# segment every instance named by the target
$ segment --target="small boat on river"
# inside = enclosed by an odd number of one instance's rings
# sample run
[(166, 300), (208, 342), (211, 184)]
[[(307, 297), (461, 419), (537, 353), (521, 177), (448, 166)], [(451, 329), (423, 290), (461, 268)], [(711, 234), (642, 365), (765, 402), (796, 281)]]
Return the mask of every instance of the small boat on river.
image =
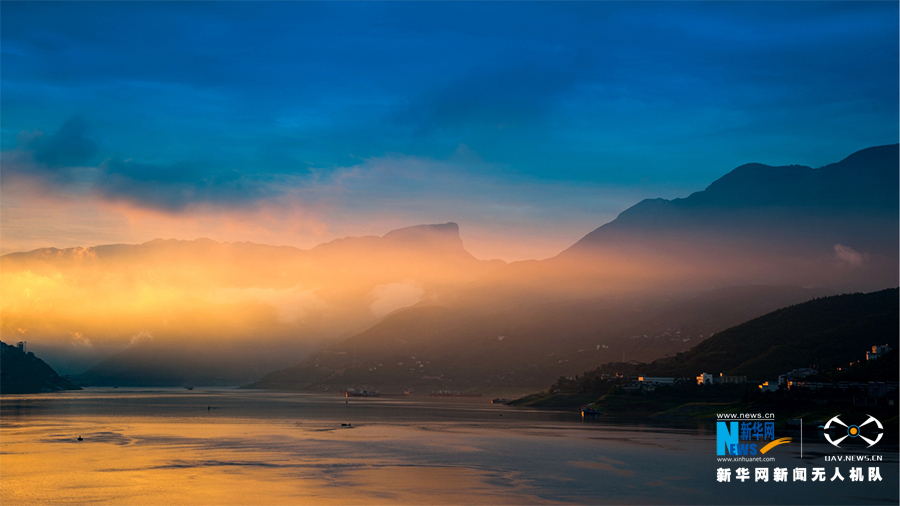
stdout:
[(377, 391), (372, 391), (353, 389), (348, 389), (344, 391), (345, 397), (377, 397), (381, 394)]
[(581, 412), (583, 417), (586, 416), (598, 416), (602, 414), (602, 412), (594, 406), (591, 405), (581, 406)]

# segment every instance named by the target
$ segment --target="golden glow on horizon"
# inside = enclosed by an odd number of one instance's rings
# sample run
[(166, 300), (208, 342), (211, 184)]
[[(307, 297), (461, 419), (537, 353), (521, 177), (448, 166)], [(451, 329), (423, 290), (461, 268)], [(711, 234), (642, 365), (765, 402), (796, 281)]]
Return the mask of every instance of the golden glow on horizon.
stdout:
[(2, 258), (0, 281), (0, 330), (9, 342), (22, 339), (45, 345), (81, 348), (102, 344), (122, 347), (144, 339), (194, 342), (270, 338), (309, 343), (349, 331), (358, 331), (387, 313), (426, 300), (436, 300), (502, 264), (480, 262), (459, 249), (451, 251), (426, 243), (409, 247), (373, 237), (342, 240), (311, 251), (246, 244), (226, 244), (209, 241), (155, 241), (142, 245), (48, 251)]

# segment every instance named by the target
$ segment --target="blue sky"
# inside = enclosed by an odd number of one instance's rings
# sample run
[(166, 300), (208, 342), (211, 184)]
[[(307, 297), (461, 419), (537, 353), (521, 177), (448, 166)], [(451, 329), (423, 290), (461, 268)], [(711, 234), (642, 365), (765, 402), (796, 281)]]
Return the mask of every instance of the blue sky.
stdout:
[[(643, 198), (687, 196), (744, 162), (822, 166), (866, 147), (898, 142), (898, 4), (894, 2), (699, 2), (455, 3), (173, 2), (3, 2), (0, 95), (4, 184), (18, 193), (3, 198), (3, 249), (148, 240), (154, 234), (309, 245), (346, 234), (383, 234), (391, 228), (425, 222), (459, 221), (464, 239), (476, 254), (514, 259), (552, 255)], [(28, 206), (43, 197), (40, 213)]]

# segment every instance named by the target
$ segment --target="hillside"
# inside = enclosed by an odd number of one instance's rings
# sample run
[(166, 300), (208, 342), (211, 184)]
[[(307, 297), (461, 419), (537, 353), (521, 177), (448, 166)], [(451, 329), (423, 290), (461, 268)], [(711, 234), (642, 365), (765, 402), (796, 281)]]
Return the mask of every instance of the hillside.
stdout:
[[(898, 381), (898, 288), (865, 294), (853, 294), (825, 297), (780, 309), (720, 332), (686, 352), (648, 364), (612, 362), (573, 376), (573, 371), (559, 377), (548, 389), (516, 400), (514, 404), (538, 407), (573, 408), (593, 402), (605, 413), (630, 416), (647, 415), (682, 418), (709, 418), (725, 411), (761, 412), (766, 410), (786, 414), (820, 417), (840, 406), (841, 411), (860, 410), (879, 413), (896, 421), (896, 408), (884, 399), (876, 406), (855, 407), (852, 390), (827, 391), (818, 397), (803, 389), (762, 395), (757, 385), (764, 381), (776, 382), (779, 375), (800, 368), (814, 367), (819, 370), (812, 381), (841, 382)], [(698, 385), (694, 378), (703, 372), (747, 377), (748, 383)], [(640, 376), (671, 377), (684, 380), (650, 389), (634, 389), (627, 386)], [(866, 361), (866, 353), (875, 344), (887, 344), (895, 348), (876, 360)]]
[(823, 372), (864, 359), (866, 351), (874, 345), (888, 344), (897, 349), (900, 330), (898, 311), (898, 288), (865, 294), (850, 294), (822, 298), (778, 310), (721, 332), (676, 357), (658, 360), (640, 369), (643, 374), (655, 376), (693, 377), (702, 372), (742, 375), (761, 381), (776, 379), (778, 375), (796, 368), (816, 367)]
[(60, 377), (50, 366), (31, 352), (25, 352), (16, 347), (0, 342), (0, 394), (14, 394), (48, 392), (62, 390), (78, 390), (79, 388), (64, 378)]
[(549, 303), (499, 311), (424, 306), (398, 311), (364, 332), (323, 348), (295, 366), (269, 374), (250, 386), (257, 388), (290, 389), (334, 389), (366, 385), (395, 391), (410, 388), (434, 390), (447, 389), (471, 389), (480, 390), (541, 388), (558, 376), (574, 370), (591, 369), (602, 363), (619, 359), (626, 353), (629, 360), (648, 360), (686, 350), (711, 334), (786, 305), (804, 301), (823, 295), (823, 291), (788, 287), (749, 286), (718, 290), (696, 296), (671, 299), (656, 299), (620, 297)]

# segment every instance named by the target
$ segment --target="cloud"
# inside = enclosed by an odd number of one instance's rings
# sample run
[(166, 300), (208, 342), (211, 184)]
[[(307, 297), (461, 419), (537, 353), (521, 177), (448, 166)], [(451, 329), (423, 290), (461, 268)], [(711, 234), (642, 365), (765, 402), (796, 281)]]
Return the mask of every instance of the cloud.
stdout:
[(89, 126), (86, 120), (80, 116), (74, 116), (64, 123), (55, 134), (47, 135), (42, 132), (36, 132), (19, 138), (22, 148), (32, 153), (34, 162), (48, 168), (59, 168), (80, 166), (88, 163), (98, 152), (98, 144), (88, 137)]
[(303, 290), (299, 285), (286, 289), (267, 289), (255, 287), (251, 288), (227, 288), (217, 290), (213, 297), (214, 301), (220, 303), (242, 304), (252, 302), (268, 305), (276, 310), (279, 322), (289, 324), (299, 323), (311, 312), (326, 309), (326, 303), (317, 296), (313, 290)]
[(323, 241), (351, 235), (383, 234), (393, 229), (423, 223), (459, 222), (467, 248), (479, 258), (527, 259), (551, 257), (643, 197), (676, 197), (681, 188), (633, 188), (580, 181), (548, 181), (519, 173), (512, 167), (483, 160), (479, 151), (464, 143), (457, 143), (440, 158), (396, 153), (358, 159), (356, 164), (331, 167), (303, 167), (302, 171), (291, 173), (239, 161), (196, 160), (192, 161), (150, 161), (98, 154), (94, 166), (58, 167), (47, 164), (84, 161), (95, 143), (89, 139), (86, 121), (74, 117), (44, 142), (42, 133), (22, 134), (17, 148), (3, 151), (2, 220), (4, 253), (49, 246), (66, 247), (119, 242), (142, 242), (160, 237), (189, 239), (208, 237), (221, 241), (250, 241), (310, 248)]
[(149, 342), (153, 340), (152, 334), (149, 330), (143, 329), (141, 331), (131, 337), (129, 341), (129, 346), (134, 346), (139, 344), (143, 342)]
[(94, 184), (94, 190), (109, 200), (127, 200), (139, 206), (177, 212), (197, 205), (208, 204), (220, 205), (225, 207), (246, 206), (281, 193), (277, 186), (263, 180), (259, 174), (246, 173), (233, 168), (217, 167), (207, 162), (179, 162), (168, 164), (151, 164), (113, 158), (105, 161), (99, 166), (100, 172)]
[[(424, 223), (459, 222), (466, 248), (479, 258), (528, 259), (552, 256), (642, 198), (661, 196), (670, 198), (686, 191), (679, 188), (629, 188), (575, 182), (534, 180), (526, 176), (506, 173), (506, 167), (484, 161), (474, 149), (460, 143), (442, 159), (397, 153), (362, 159), (355, 165), (307, 170), (303, 175), (257, 173), (246, 175), (237, 170), (218, 170), (213, 162), (157, 164), (112, 157), (92, 168), (82, 168), (83, 183), (69, 185), (28, 170), (27, 164), (37, 165), (21, 152), (3, 151), (4, 163), (0, 220), (3, 230), (2, 253), (46, 247), (72, 247), (122, 242), (139, 243), (161, 237), (188, 239), (207, 237), (220, 241), (248, 241), (310, 248), (325, 241), (347, 236), (380, 235), (397, 228)], [(17, 167), (10, 180), (9, 167)]]
[(82, 333), (76, 331), (71, 334), (71, 342), (74, 347), (79, 348), (93, 348), (93, 344), (91, 342), (88, 338), (84, 337)]
[(860, 253), (850, 247), (839, 244), (835, 244), (834, 247), (836, 259), (853, 267), (859, 267), (868, 261), (868, 253)]
[(208, 160), (195, 160), (164, 162), (143, 162), (117, 156), (108, 157), (92, 165), (86, 165), (99, 156), (99, 144), (88, 136), (90, 124), (80, 116), (74, 116), (64, 123), (57, 132), (48, 135), (41, 131), (19, 133), (16, 149), (3, 151), (4, 181), (37, 180), (58, 192), (83, 195), (93, 194), (111, 202), (126, 201), (135, 206), (171, 212), (180, 212), (196, 206), (211, 205), (222, 207), (251, 207), (257, 203), (285, 193), (285, 189), (298, 184), (290, 175), (274, 174), (241, 167), (240, 161), (229, 164)]
[(75, 192), (83, 192), (85, 183), (89, 184), (95, 177), (96, 169), (87, 165), (94, 158), (98, 151), (98, 144), (88, 137), (88, 124), (83, 118), (76, 116), (65, 122), (56, 133), (48, 134), (41, 131), (22, 131), (17, 137), (16, 149), (4, 150), (0, 153), (3, 169), (1, 176), (4, 185), (23, 180), (36, 180), (58, 191)]
[(374, 299), (369, 308), (375, 316), (379, 318), (398, 309), (411, 306), (421, 301), (425, 291), (418, 284), (410, 282), (403, 283), (392, 283), (379, 285), (372, 289), (369, 295)]
[(542, 120), (563, 94), (579, 82), (577, 71), (579, 58), (570, 50), (561, 54), (547, 54), (545, 58), (532, 59), (503, 67), (472, 71), (453, 80), (444, 87), (424, 93), (407, 108), (398, 110), (393, 116), (394, 123), (413, 125), (419, 135), (447, 131), (462, 132), (496, 131), (511, 126), (522, 126)]

